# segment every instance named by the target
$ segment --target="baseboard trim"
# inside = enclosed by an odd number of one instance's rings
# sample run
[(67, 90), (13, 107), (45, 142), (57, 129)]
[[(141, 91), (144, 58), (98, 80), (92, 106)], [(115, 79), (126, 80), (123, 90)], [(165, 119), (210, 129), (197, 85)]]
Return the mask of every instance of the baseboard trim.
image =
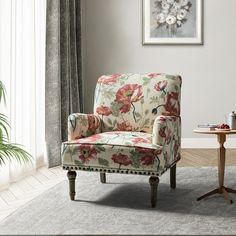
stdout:
[[(208, 148), (216, 148), (218, 147), (218, 143), (216, 138), (182, 138), (182, 140), (181, 147), (186, 149), (191, 148), (203, 149)], [(236, 138), (227, 138), (225, 143), (225, 147), (228, 148), (236, 148)]]

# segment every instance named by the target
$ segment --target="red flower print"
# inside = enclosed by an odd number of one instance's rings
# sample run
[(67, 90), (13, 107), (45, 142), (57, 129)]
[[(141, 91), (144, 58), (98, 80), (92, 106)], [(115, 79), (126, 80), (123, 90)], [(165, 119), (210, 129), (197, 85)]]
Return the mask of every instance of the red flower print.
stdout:
[(132, 142), (136, 144), (143, 143), (151, 143), (151, 141), (147, 139), (139, 137), (135, 137), (137, 138), (132, 139)]
[(165, 105), (165, 109), (173, 115), (179, 115), (180, 111), (180, 108), (178, 98), (178, 93), (172, 92), (170, 93), (168, 93), (167, 97), (167, 101)]
[(120, 131), (132, 131), (132, 128), (129, 122), (123, 122), (121, 123), (117, 123), (117, 130)]
[(95, 159), (97, 154), (97, 152), (95, 148), (94, 149), (93, 145), (85, 144), (83, 144), (79, 146), (79, 158), (82, 162), (83, 163), (88, 163), (91, 159)]
[(160, 122), (162, 123), (166, 122), (166, 117), (162, 116), (160, 116), (159, 119)]
[(167, 129), (167, 133), (165, 141), (168, 145), (171, 141), (172, 136), (171, 135), (171, 130), (169, 129)]
[(123, 104), (121, 108), (120, 106), (120, 109), (121, 113), (126, 113), (130, 111), (131, 105), (132, 104)]
[(126, 166), (132, 164), (132, 162), (127, 155), (125, 155), (121, 153), (117, 154), (115, 154), (112, 156), (112, 160), (116, 163), (118, 163), (118, 164)]
[(166, 93), (165, 89), (167, 85), (167, 81), (165, 80), (158, 82), (154, 87), (157, 91), (161, 91), (165, 93), (166, 95)]
[(138, 101), (142, 99), (143, 98), (141, 88), (142, 90), (142, 86), (137, 84), (127, 84), (125, 85), (117, 91), (115, 101), (123, 105), (122, 106), (119, 110), (123, 113), (125, 113), (129, 111), (132, 104), (133, 103)]
[(103, 137), (99, 134), (97, 134), (84, 138), (78, 140), (78, 143), (86, 143), (95, 142), (102, 138)]
[(152, 149), (148, 150), (144, 148), (138, 147), (135, 148), (135, 150), (139, 153), (144, 155), (140, 158), (140, 163), (143, 165), (153, 165), (154, 163), (154, 161), (157, 156), (157, 155), (161, 153), (161, 150)]
[(136, 102), (142, 98), (142, 92), (141, 90), (142, 86), (137, 84), (127, 84), (118, 90), (118, 91), (116, 95), (116, 101), (121, 103), (125, 103), (127, 102), (131, 103), (132, 102)]
[(178, 156), (179, 144), (177, 140), (175, 140), (174, 147), (174, 156), (175, 160), (176, 160)]
[(150, 78), (154, 78), (160, 76), (158, 75), (162, 75), (159, 73), (153, 73), (146, 75)]
[(108, 116), (111, 114), (112, 114), (112, 112), (110, 108), (105, 106), (99, 106), (101, 107), (97, 107), (96, 111), (99, 115), (103, 115)]
[(154, 164), (155, 156), (150, 156), (152, 155), (149, 156), (147, 155), (143, 157), (140, 159), (141, 164), (143, 165), (150, 166), (148, 165), (153, 165)]
[(166, 136), (166, 133), (165, 132), (166, 126), (162, 127), (159, 129), (159, 136), (163, 138), (167, 137)]
[(87, 115), (88, 121), (88, 130), (92, 132), (95, 132), (99, 125), (99, 118), (94, 116), (95, 115)]
[(160, 115), (169, 116), (170, 114), (170, 112), (166, 111), (164, 111), (160, 113), (162, 114)]
[(101, 76), (98, 80), (98, 83), (107, 84), (111, 85), (112, 84), (116, 82), (117, 80), (121, 75), (122, 74), (115, 74), (113, 75), (106, 76), (106, 75)]
[(167, 164), (170, 158), (168, 152), (164, 152), (163, 156), (164, 156), (165, 161)]

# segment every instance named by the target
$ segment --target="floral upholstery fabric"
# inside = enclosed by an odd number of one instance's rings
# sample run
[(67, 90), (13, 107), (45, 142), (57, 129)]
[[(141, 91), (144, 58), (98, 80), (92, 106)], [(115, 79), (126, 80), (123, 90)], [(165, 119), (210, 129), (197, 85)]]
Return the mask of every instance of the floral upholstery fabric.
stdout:
[(108, 132), (96, 134), (86, 138), (83, 138), (68, 142), (64, 143), (63, 151), (64, 155), (63, 164), (67, 164), (81, 166), (90, 166), (98, 168), (100, 167), (105, 168), (111, 168), (119, 170), (135, 170), (139, 169), (143, 171), (159, 171), (160, 165), (160, 161), (158, 155), (162, 152), (162, 147), (158, 145), (152, 143), (152, 135), (147, 133), (136, 132), (118, 131)]
[(159, 175), (180, 159), (180, 142), (181, 134), (180, 101), (181, 77), (170, 75), (153, 73), (144, 75), (138, 74), (128, 74), (101, 76), (98, 80), (95, 92), (94, 109), (94, 114), (73, 114), (68, 117), (68, 142), (63, 143), (62, 148), (62, 161), (64, 169), (79, 169), (93, 171)]
[(163, 74), (152, 73), (144, 75), (136, 74), (119, 74), (107, 76), (101, 76), (98, 80), (95, 93), (94, 109), (94, 113), (100, 116), (102, 123), (102, 132), (115, 130), (138, 131), (142, 131), (152, 133), (153, 123), (156, 117), (162, 114), (166, 114), (178, 116), (180, 113), (180, 97), (181, 77)]
[(163, 164), (165, 168), (168, 168), (174, 163), (180, 159), (181, 137), (181, 119), (180, 117), (172, 116), (163, 116), (163, 115), (157, 117), (154, 122), (153, 133), (153, 137), (152, 142), (162, 147), (162, 158), (160, 157), (159, 156), (160, 160), (164, 160)]
[(101, 124), (100, 117), (96, 115), (92, 114), (87, 114), (77, 113), (75, 114), (71, 114), (68, 118), (68, 140), (72, 140), (90, 136), (91, 135), (98, 133), (100, 133), (101, 128)]

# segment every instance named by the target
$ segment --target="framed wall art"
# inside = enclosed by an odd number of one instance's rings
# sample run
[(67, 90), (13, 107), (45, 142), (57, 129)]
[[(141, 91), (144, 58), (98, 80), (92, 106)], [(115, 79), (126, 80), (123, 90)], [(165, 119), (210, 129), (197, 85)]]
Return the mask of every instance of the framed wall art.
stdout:
[(203, 44), (203, 0), (143, 0), (143, 44)]

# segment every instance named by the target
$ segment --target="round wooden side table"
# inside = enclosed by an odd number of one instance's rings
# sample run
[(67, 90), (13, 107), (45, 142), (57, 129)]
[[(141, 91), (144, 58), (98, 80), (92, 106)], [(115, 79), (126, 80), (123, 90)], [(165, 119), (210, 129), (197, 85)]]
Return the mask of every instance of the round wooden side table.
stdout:
[(232, 205), (233, 201), (231, 197), (230, 197), (229, 193), (236, 193), (236, 190), (229, 188), (224, 186), (224, 182), (225, 162), (225, 149), (224, 144), (226, 140), (226, 136), (232, 134), (236, 134), (236, 130), (231, 130), (227, 131), (221, 130), (205, 131), (198, 129), (197, 129), (192, 130), (196, 133), (203, 134), (212, 134), (217, 135), (217, 139), (219, 143), (219, 147), (217, 151), (218, 161), (218, 177), (219, 187), (197, 198), (198, 201), (204, 198), (217, 193), (219, 194), (223, 194), (226, 200), (228, 200)]

